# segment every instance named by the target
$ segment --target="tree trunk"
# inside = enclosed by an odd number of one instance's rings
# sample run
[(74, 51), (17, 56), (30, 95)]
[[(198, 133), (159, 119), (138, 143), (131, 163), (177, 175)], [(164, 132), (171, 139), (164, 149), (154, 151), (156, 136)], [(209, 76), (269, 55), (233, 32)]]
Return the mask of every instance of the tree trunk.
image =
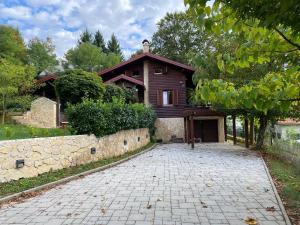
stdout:
[(261, 150), (264, 144), (264, 140), (266, 128), (267, 128), (268, 120), (266, 116), (261, 116), (259, 119), (259, 127), (257, 140), (256, 145), (256, 149)]
[(6, 111), (5, 106), (5, 96), (3, 93), (2, 98), (2, 124), (6, 123), (5, 122), (5, 109)]

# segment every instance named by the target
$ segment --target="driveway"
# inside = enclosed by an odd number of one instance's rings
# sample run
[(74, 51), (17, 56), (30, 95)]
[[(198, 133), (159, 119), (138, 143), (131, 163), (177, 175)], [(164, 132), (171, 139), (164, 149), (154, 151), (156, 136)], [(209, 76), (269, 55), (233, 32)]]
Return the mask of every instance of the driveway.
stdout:
[(0, 210), (0, 224), (37, 224), (41, 225), (52, 224), (58, 224), (139, 225), (180, 225), (203, 224), (244, 224), (247, 217), (255, 218), (262, 225), (271, 225), (286, 224), (278, 203), (270, 181), (261, 158), (243, 148), (226, 144), (202, 144), (196, 145), (194, 151), (184, 144), (159, 145), (153, 150), (115, 167), (82, 178), (57, 187), (24, 202), (6, 207)]

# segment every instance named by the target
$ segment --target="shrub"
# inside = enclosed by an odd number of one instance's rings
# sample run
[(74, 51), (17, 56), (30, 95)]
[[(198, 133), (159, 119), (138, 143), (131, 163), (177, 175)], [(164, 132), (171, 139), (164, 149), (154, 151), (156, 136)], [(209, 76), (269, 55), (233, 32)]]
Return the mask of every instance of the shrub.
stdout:
[(136, 89), (134, 88), (129, 89), (127, 88), (123, 88), (119, 86), (112, 84), (108, 84), (106, 85), (105, 86), (105, 92), (103, 98), (104, 101), (107, 102), (112, 102), (113, 98), (124, 99), (126, 103), (134, 103), (138, 102), (138, 99), (136, 93)]
[(78, 134), (94, 134), (97, 136), (102, 136), (112, 134), (122, 130), (134, 129), (139, 128), (148, 128), (152, 132), (154, 131), (154, 127), (155, 115), (153, 110), (141, 104), (127, 104), (121, 99), (113, 98), (111, 102), (106, 102), (89, 100), (85, 100), (81, 103), (73, 105), (69, 104), (67, 110), (66, 110), (68, 118), (69, 123), (72, 129)]
[(59, 75), (59, 79), (56, 80), (55, 85), (56, 90), (58, 94), (64, 102), (68, 102), (74, 104), (81, 102), (83, 97), (84, 98), (101, 99), (105, 91), (105, 88), (101, 78), (94, 73), (87, 72), (80, 69), (76, 69), (72, 70), (68, 70)]
[(36, 98), (36, 97), (29, 95), (26, 95), (22, 96), (16, 96), (8, 99), (7, 102), (7, 109), (11, 110), (9, 111), (19, 112), (23, 112), (29, 110), (31, 106), (32, 100), (33, 102)]

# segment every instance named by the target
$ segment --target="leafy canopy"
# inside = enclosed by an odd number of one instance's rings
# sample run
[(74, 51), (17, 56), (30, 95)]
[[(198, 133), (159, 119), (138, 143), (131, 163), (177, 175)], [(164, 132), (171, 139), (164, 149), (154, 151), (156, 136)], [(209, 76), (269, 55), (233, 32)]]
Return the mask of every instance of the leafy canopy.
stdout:
[(56, 65), (58, 65), (58, 60), (57, 62), (56, 56), (54, 52), (55, 48), (50, 38), (47, 38), (46, 42), (37, 38), (31, 39), (28, 45), (28, 51), (27, 49), (28, 54), (28, 59), (29, 63), (33, 65), (36, 69), (38, 73), (39, 73), (45, 70), (53, 71)]
[(74, 104), (82, 101), (82, 97), (83, 98), (101, 99), (105, 91), (105, 88), (101, 78), (97, 74), (84, 71), (80, 69), (76, 69), (72, 70), (67, 70), (60, 74), (59, 79), (56, 80), (55, 85), (56, 90), (58, 95), (60, 96), (64, 103), (67, 102)]
[(27, 59), (26, 52), (26, 50), (24, 42), (18, 30), (9, 26), (1, 25), (0, 26), (0, 57), (8, 59), (13, 61), (16, 63), (25, 63)]

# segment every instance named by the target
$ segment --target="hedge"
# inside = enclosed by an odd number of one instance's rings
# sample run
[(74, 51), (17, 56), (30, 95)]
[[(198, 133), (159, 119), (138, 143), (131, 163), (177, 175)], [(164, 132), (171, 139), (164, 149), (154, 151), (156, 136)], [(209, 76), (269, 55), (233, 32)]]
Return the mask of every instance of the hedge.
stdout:
[(108, 102), (89, 100), (84, 100), (83, 102), (73, 105), (69, 104), (66, 110), (68, 118), (68, 120), (72, 130), (77, 134), (94, 134), (99, 137), (115, 133), (119, 131), (124, 130), (142, 128), (148, 128), (153, 135), (154, 131), (155, 114), (152, 108), (146, 107), (142, 104), (137, 103), (133, 104), (127, 104), (122, 100), (114, 98), (112, 102)]

